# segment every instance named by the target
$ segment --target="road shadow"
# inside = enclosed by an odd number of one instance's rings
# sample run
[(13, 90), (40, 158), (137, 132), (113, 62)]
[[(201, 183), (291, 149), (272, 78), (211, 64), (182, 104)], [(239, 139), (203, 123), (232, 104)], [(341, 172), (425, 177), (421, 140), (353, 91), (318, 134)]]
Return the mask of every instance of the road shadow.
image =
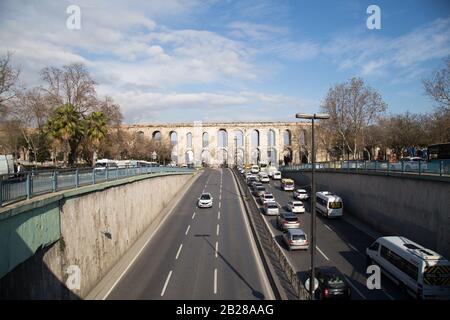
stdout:
[[(264, 294), (258, 291), (252, 287), (252, 286), (238, 270), (221, 254), (219, 249), (218, 254), (218, 256), (221, 260), (225, 262), (225, 263), (242, 281), (251, 291), (253, 296), (258, 299), (260, 300), (264, 300), (265, 298)], [(206, 242), (213, 252), (215, 253), (215, 248), (207, 238), (207, 237), (202, 236), (202, 237)]]

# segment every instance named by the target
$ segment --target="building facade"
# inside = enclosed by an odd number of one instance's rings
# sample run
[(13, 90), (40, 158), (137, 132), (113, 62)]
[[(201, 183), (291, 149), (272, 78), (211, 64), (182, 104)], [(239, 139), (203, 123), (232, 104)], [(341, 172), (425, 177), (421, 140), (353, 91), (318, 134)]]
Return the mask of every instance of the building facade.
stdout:
[[(122, 128), (132, 134), (138, 134), (151, 139), (170, 141), (172, 152), (171, 158), (173, 163), (179, 165), (198, 165), (205, 164), (211, 166), (258, 163), (270, 163), (278, 165), (287, 162), (298, 164), (302, 158), (304, 163), (309, 160), (310, 130), (311, 123), (297, 122), (218, 122), (212, 123), (194, 122), (192, 123), (179, 123), (136, 125), (127, 125)], [(317, 161), (321, 161), (322, 154), (319, 150), (317, 154)]]

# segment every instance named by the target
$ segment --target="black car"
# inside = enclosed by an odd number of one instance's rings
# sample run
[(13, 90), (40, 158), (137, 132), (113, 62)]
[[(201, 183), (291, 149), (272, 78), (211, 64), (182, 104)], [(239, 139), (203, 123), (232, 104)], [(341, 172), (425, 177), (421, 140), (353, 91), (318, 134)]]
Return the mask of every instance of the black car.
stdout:
[[(324, 300), (329, 299), (350, 299), (351, 295), (351, 289), (348, 284), (345, 278), (342, 274), (336, 267), (332, 266), (323, 266), (315, 269), (315, 278), (318, 279), (319, 285), (315, 291), (315, 295), (316, 299)], [(312, 274), (309, 271), (308, 275)]]

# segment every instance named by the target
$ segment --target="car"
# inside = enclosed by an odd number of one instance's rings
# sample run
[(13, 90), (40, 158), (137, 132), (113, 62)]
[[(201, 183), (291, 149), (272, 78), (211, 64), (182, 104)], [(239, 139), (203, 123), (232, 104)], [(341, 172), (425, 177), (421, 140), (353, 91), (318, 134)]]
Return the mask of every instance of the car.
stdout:
[(274, 173), (273, 171), (272, 178), (274, 180), (280, 180), (282, 179), (281, 174), (281, 172), (279, 171), (275, 171)]
[(201, 208), (211, 208), (213, 205), (213, 198), (210, 193), (202, 193), (200, 197), (198, 199), (198, 207)]
[(252, 165), (250, 172), (253, 174), (255, 174), (259, 173), (260, 169), (258, 165)]
[(260, 201), (262, 205), (263, 203), (263, 205), (268, 202), (274, 202), (275, 200), (274, 196), (272, 195), (274, 194), (268, 193), (267, 192), (265, 193), (260, 196)]
[(308, 192), (304, 189), (296, 189), (293, 193), (293, 195), (294, 199), (301, 200), (305, 200), (309, 198), (309, 196)]
[(279, 213), (279, 207), (277, 203), (273, 201), (271, 202), (267, 202), (264, 206), (264, 211), (266, 215), (278, 215)]
[[(320, 300), (337, 299), (350, 299), (351, 295), (351, 289), (345, 278), (341, 272), (334, 266), (322, 266), (314, 269), (315, 271), (316, 286), (314, 293), (316, 298)], [(307, 282), (304, 287), (309, 291), (309, 280), (311, 277), (311, 271), (309, 271), (307, 275)]]
[(298, 228), (294, 228), (290, 229), (287, 229), (285, 233), (283, 233), (283, 240), (287, 246), (289, 251), (294, 250), (307, 250), (309, 246), (309, 242), (306, 234), (302, 229)]
[(250, 186), (250, 187), (253, 191), (257, 186), (262, 186), (263, 184), (259, 181), (254, 181)]
[(270, 179), (268, 175), (264, 173), (265, 174), (261, 174), (261, 172), (259, 176), (259, 181), (263, 183), (269, 183), (270, 181)]
[(266, 193), (266, 189), (262, 186), (256, 186), (254, 190), (254, 192), (255, 196), (260, 197), (265, 193)]
[(279, 214), (276, 222), (279, 229), (284, 231), (285, 230), (292, 228), (300, 228), (300, 222), (297, 216), (294, 214), (290, 212), (283, 212)]
[(255, 176), (251, 175), (252, 176), (248, 176), (246, 179), (247, 184), (248, 184), (250, 187), (252, 183), (256, 181), (257, 181)]
[(300, 201), (289, 201), (287, 205), (288, 210), (293, 213), (305, 213), (305, 208), (302, 202)]

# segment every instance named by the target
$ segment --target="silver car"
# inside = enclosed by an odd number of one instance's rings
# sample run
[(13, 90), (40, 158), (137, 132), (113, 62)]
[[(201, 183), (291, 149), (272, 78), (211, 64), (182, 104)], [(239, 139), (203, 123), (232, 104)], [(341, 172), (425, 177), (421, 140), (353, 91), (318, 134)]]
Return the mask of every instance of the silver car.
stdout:
[(301, 229), (300, 228), (297, 228), (293, 229), (288, 229), (283, 235), (283, 239), (287, 246), (289, 250), (295, 250), (300, 249), (307, 250), (309, 246), (309, 244), (306, 233)]
[(281, 212), (277, 218), (277, 226), (278, 226), (280, 230), (285, 230), (293, 228), (300, 228), (300, 222), (297, 216), (297, 215), (294, 214), (290, 212)]

